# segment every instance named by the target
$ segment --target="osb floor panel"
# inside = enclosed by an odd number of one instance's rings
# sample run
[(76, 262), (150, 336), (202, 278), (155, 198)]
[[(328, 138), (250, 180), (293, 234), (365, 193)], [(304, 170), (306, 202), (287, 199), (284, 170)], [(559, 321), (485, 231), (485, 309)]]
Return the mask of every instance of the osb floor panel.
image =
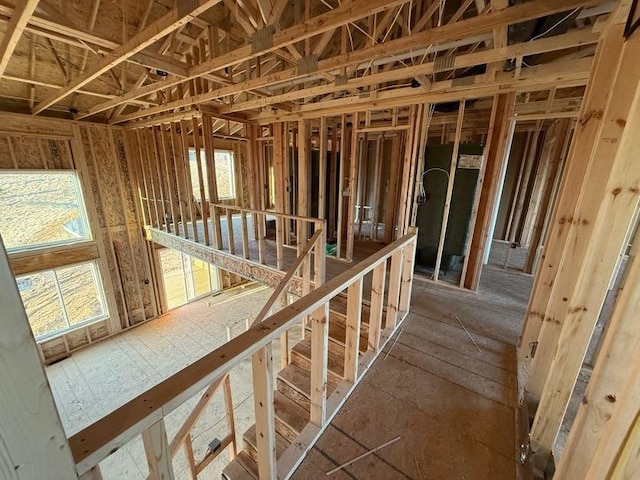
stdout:
[[(415, 283), (412, 312), (402, 326), (398, 340), (381, 356), (296, 473), (295, 479), (325, 478), (327, 471), (399, 435), (400, 441), (335, 474), (333, 478), (511, 479), (514, 475), (515, 345), (532, 278), (489, 267), (485, 271), (479, 295)], [(121, 335), (75, 353), (70, 358), (46, 368), (66, 432), (71, 435), (220, 345), (226, 338), (225, 324), (230, 326), (234, 336), (244, 330), (245, 319), (255, 317), (272, 290), (254, 287), (202, 299)], [(100, 464), (105, 479), (144, 479), (148, 473), (141, 440), (136, 439)], [(250, 361), (243, 362), (231, 372), (237, 431), (239, 435), (254, 422)], [(196, 457), (202, 456), (213, 437), (221, 438), (228, 432), (223, 403), (220, 396), (212, 402), (193, 433)], [(171, 438), (196, 403), (198, 395), (167, 417), (167, 431)], [(218, 479), (229, 457), (226, 451), (200, 475), (201, 479)], [(190, 478), (182, 451), (173, 459), (177, 479)], [(479, 352), (456, 321), (456, 313), (481, 348)], [(274, 360), (279, 358), (277, 341), (274, 345)]]
[[(51, 366), (46, 369), (65, 431), (70, 436), (216, 348), (226, 341), (226, 326), (230, 326), (233, 337), (245, 330), (245, 319), (255, 317), (273, 290), (254, 284), (248, 287), (232, 289), (216, 296), (209, 296), (174, 310), (159, 318), (117, 336), (74, 353), (71, 357)], [(105, 480), (134, 480), (147, 478), (148, 471), (141, 439), (137, 438), (100, 464)], [(251, 364), (247, 359), (231, 371), (231, 380), (236, 424), (240, 434), (253, 423), (253, 398), (251, 386)], [(209, 442), (216, 438), (222, 439), (228, 432), (227, 419), (222, 396), (219, 391), (194, 431), (194, 449), (197, 458), (202, 458)], [(199, 398), (199, 394), (166, 417), (167, 434), (172, 438)], [(201, 474), (200, 479), (218, 479), (230, 458), (226, 450)], [(182, 451), (173, 459), (177, 479), (189, 479), (186, 460)], [(277, 342), (274, 346), (274, 359), (280, 359)], [(299, 332), (294, 332), (293, 339), (299, 338)]]
[[(507, 272), (489, 267), (485, 269), (479, 294), (475, 294), (418, 285), (414, 287), (412, 312), (294, 475), (294, 479), (324, 478), (349, 479), (423, 479), (512, 480), (516, 474), (515, 408), (516, 404), (516, 363), (515, 346), (531, 285), (531, 277)], [(329, 476), (327, 472), (398, 436), (400, 440)], [(479, 351), (458, 322), (462, 322), (478, 345)]]

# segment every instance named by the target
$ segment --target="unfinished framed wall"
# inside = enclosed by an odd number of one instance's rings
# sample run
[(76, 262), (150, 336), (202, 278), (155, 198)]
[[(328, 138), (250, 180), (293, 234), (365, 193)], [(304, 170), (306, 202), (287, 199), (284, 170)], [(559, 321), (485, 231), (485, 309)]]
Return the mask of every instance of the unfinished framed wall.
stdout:
[(10, 259), (15, 276), (37, 272), (51, 268), (77, 264), (83, 261), (95, 261), (98, 265), (108, 311), (108, 317), (90, 324), (50, 337), (39, 343), (42, 359), (49, 362), (62, 358), (75, 350), (155, 317), (158, 312), (151, 265), (148, 260), (147, 249), (138, 216), (128, 158), (126, 154), (122, 129), (89, 124), (83, 125), (67, 121), (28, 118), (24, 116), (4, 113), (0, 115), (6, 128), (0, 132), (0, 169), (13, 170), (63, 171), (74, 170), (79, 175), (93, 241), (68, 246), (30, 250), (11, 254)]

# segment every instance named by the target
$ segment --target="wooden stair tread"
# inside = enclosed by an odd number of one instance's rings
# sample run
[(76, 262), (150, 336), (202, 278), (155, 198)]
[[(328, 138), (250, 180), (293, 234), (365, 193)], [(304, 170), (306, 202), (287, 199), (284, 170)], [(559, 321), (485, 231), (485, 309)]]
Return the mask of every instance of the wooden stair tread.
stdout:
[[(330, 302), (330, 311), (331, 311), (345, 318), (347, 314), (347, 300), (346, 296), (337, 296), (332, 298)], [(370, 306), (363, 302), (362, 305), (362, 317), (363, 328), (368, 328), (370, 315)]]
[[(329, 321), (329, 341), (344, 348), (346, 339), (346, 330), (345, 326), (338, 323)], [(366, 352), (368, 345), (368, 337), (367, 333), (361, 330), (360, 337), (359, 350), (362, 352)], [(305, 340), (311, 337), (311, 326), (307, 325), (305, 328)]]
[(258, 467), (255, 461), (251, 458), (247, 452), (241, 450), (238, 454), (224, 469), (222, 475), (224, 480), (259, 480)]
[[(308, 399), (310, 399), (311, 384), (310, 371), (293, 364), (288, 364), (278, 375), (278, 380), (284, 382)], [(334, 379), (330, 376), (328, 376), (327, 386), (328, 394), (334, 391), (337, 387), (339, 383), (339, 380)]]
[(300, 405), (280, 391), (276, 390), (274, 393), (274, 406), (276, 422), (276, 431), (290, 442), (294, 441), (308, 423), (310, 415), (308, 410), (304, 409)]
[[(256, 427), (254, 423), (243, 435), (243, 451), (245, 451), (253, 461), (257, 463), (257, 440)], [(291, 442), (278, 433), (276, 432), (275, 436), (276, 442), (276, 460), (284, 453), (291, 443)]]
[[(292, 350), (292, 362), (297, 365), (303, 368), (310, 368), (311, 356), (311, 342), (305, 339), (297, 343)], [(339, 354), (329, 349), (328, 356), (328, 372), (336, 376), (338, 380), (342, 380), (344, 373), (344, 354)]]

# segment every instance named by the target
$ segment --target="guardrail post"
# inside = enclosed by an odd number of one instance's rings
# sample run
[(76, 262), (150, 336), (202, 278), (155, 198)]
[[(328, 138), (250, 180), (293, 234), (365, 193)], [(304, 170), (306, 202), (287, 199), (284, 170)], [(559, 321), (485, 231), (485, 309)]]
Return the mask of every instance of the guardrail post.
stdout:
[(150, 474), (151, 480), (174, 480), (174, 476), (172, 460), (170, 453), (164, 419), (163, 418), (142, 432), (142, 438)]
[(368, 341), (368, 348), (374, 350), (379, 350), (380, 342), (380, 336), (382, 325), (382, 319), (384, 295), (386, 276), (386, 269), (387, 261), (385, 260), (375, 267), (373, 271), (371, 298), (370, 317)]
[(226, 215), (227, 227), (227, 231), (228, 249), (230, 254), (234, 255), (235, 253), (234, 231), (233, 230), (233, 219), (231, 211), (228, 207), (225, 210)]
[(258, 243), (259, 259), (259, 263), (266, 264), (266, 244), (265, 240), (266, 234), (266, 226), (265, 222), (266, 220), (266, 215), (262, 214), (257, 216), (258, 222)]
[(311, 407), (310, 418), (311, 422), (319, 426), (324, 425), (326, 418), (327, 369), (328, 363), (328, 344), (329, 322), (329, 302), (314, 311), (311, 318)]
[(397, 321), (399, 306), (400, 287), (402, 270), (403, 256), (403, 250), (401, 249), (394, 253), (391, 258), (391, 267), (389, 275), (389, 281), (387, 307), (385, 322), (385, 328), (395, 328)]
[(410, 244), (405, 247), (404, 256), (404, 260), (402, 270), (402, 277), (400, 289), (400, 293), (399, 308), (400, 312), (408, 313), (410, 307), (414, 270), (417, 235)]
[(363, 286), (362, 277), (353, 283), (348, 288), (347, 311), (345, 349), (344, 379), (355, 384), (358, 374), (359, 344), (360, 340), (362, 305)]
[(249, 241), (248, 236), (247, 215), (245, 211), (241, 211), (242, 229), (242, 240), (243, 258), (250, 259)]
[(270, 343), (252, 355), (252, 367), (254, 394), (254, 401), (256, 428), (256, 435), (259, 476), (260, 480), (269, 480), (277, 478), (276, 463), (275, 425), (274, 404), (274, 386), (273, 369), (272, 348)]

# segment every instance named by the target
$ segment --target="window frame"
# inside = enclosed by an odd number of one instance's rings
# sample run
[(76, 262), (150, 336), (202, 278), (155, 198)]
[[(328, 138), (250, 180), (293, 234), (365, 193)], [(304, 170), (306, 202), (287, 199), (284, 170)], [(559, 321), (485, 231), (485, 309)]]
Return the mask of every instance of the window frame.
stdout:
[(87, 232), (87, 236), (82, 238), (61, 240), (16, 247), (6, 247), (7, 254), (12, 254), (26, 252), (34, 252), (54, 247), (72, 246), (94, 241), (95, 239), (92, 229), (89, 214), (85, 200), (81, 173), (74, 169), (0, 169), (0, 176), (5, 175), (35, 175), (46, 174), (66, 175), (72, 178), (77, 201), (79, 213), (85, 224)]
[[(230, 180), (231, 196), (221, 196), (218, 186), (218, 170), (216, 166), (216, 193), (219, 201), (237, 200), (237, 194), (236, 176), (235, 167), (235, 156), (233, 150), (227, 149), (214, 149), (214, 165), (216, 161), (216, 153), (228, 154), (228, 167)], [(195, 147), (189, 147), (188, 151), (189, 161), (189, 172), (192, 182), (192, 194), (197, 202), (202, 203), (203, 199), (201, 198), (200, 191), (199, 178), (194, 178), (192, 174), (191, 165), (192, 160), (197, 164), (198, 160), (198, 156)], [(201, 154), (201, 161), (203, 162), (201, 166), (203, 181), (203, 189), (206, 201), (211, 202), (208, 186), (208, 167), (206, 158), (202, 158), (202, 151)]]
[[(20, 279), (33, 275), (42, 274), (50, 272), (53, 273), (57, 298), (60, 305), (62, 314), (67, 326), (39, 335), (33, 334), (36, 342), (40, 343), (69, 333), (75, 330), (87, 327), (89, 325), (110, 318), (110, 315), (107, 297), (102, 280), (102, 273), (97, 259), (60, 266), (53, 268), (26, 273), (15, 278), (17, 284)], [(60, 283), (56, 270), (71, 268), (82, 265), (92, 265), (91, 272), (95, 287), (102, 310), (102, 314), (71, 325), (68, 313)], [(33, 332), (31, 325), (31, 319), (28, 318), (30, 326)]]
[[(222, 290), (220, 278), (220, 269), (216, 266), (185, 253), (165, 246), (164, 248), (158, 250), (158, 260), (162, 277), (163, 291), (164, 297), (163, 299), (167, 312), (183, 306), (210, 295), (216, 294)], [(164, 275), (161, 252), (165, 250), (177, 252), (180, 255), (181, 277), (185, 301), (179, 304), (169, 306), (165, 276)], [(192, 263), (193, 259), (201, 261), (208, 266), (209, 291), (196, 295), (195, 278), (193, 272), (193, 267)], [(184, 259), (188, 259), (187, 263)]]
[[(224, 149), (214, 149), (214, 162), (216, 162), (216, 157), (215, 159), (217, 153), (227, 154), (228, 156), (230, 184), (231, 192), (231, 196), (220, 196), (218, 188), (218, 200), (233, 200), (237, 198), (236, 184), (235, 165), (235, 157), (232, 150)], [(216, 178), (216, 187), (218, 183), (217, 175)], [(218, 171), (217, 166), (216, 165), (216, 176)]]

